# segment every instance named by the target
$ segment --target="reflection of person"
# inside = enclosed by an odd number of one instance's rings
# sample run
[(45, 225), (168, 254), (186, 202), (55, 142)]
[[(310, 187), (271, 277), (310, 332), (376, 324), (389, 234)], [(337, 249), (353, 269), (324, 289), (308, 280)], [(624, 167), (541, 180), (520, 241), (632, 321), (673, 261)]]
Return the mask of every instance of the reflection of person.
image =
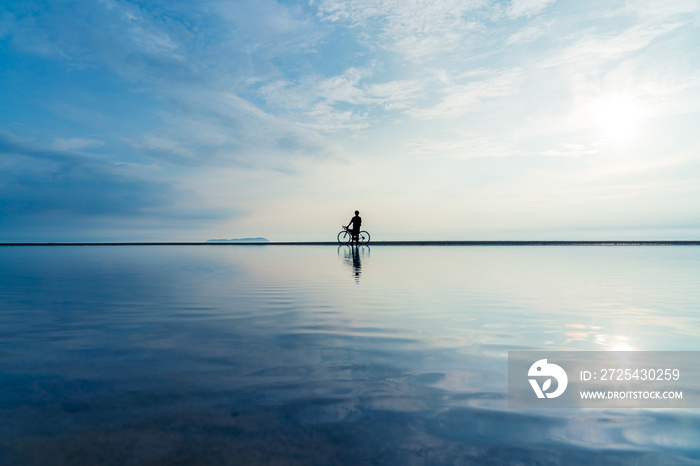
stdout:
[[(359, 215), (359, 211), (355, 210), (355, 216), (351, 220), (347, 226), (347, 227), (350, 232), (352, 236), (353, 241), (357, 242), (358, 240), (362, 219)], [(350, 229), (350, 224), (352, 224), (352, 229)]]
[(352, 247), (352, 266), (355, 280), (356, 284), (359, 284), (359, 280), (361, 275), (361, 261), (359, 251), (360, 247)]
[(370, 252), (370, 248), (366, 245), (340, 245), (338, 248), (338, 254), (346, 268), (350, 271), (355, 281), (355, 283), (359, 285), (362, 269), (362, 259), (369, 258)]

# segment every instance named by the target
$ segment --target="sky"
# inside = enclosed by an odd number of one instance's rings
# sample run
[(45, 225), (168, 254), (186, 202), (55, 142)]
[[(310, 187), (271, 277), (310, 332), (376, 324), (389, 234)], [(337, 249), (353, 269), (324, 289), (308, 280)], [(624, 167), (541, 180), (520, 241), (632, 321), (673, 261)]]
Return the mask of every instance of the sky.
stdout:
[(508, 0), (250, 0), (240, 1), (4, 0), (0, 6), (0, 241), (200, 241), (223, 238), (265, 237), (273, 241), (331, 241), (357, 208), (373, 240), (700, 240), (700, 5), (697, 0)]

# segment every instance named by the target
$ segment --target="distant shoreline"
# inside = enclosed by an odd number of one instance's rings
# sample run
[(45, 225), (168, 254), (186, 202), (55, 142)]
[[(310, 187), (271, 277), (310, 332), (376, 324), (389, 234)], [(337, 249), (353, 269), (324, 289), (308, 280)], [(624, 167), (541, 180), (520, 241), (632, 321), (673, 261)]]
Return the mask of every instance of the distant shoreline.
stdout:
[[(616, 241), (609, 241), (378, 241), (370, 243), (369, 246), (700, 246), (700, 240), (692, 241), (666, 241), (662, 240), (650, 241)], [(0, 246), (140, 246), (208, 246), (212, 247), (231, 246), (235, 247), (262, 246), (340, 246), (338, 242), (212, 242), (207, 242), (32, 242), (0, 243)]]

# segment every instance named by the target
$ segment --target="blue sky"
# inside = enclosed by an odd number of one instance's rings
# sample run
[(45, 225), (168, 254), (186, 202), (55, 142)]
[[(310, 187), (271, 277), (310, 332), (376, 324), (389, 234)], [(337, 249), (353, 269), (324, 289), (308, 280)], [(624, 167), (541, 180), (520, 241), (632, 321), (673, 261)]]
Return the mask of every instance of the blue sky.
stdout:
[(700, 239), (700, 18), (699, 1), (426, 0), (196, 1), (7, 1), (0, 9), (0, 241), (199, 240), (259, 236), (275, 240), (331, 240), (358, 208), (373, 239)]

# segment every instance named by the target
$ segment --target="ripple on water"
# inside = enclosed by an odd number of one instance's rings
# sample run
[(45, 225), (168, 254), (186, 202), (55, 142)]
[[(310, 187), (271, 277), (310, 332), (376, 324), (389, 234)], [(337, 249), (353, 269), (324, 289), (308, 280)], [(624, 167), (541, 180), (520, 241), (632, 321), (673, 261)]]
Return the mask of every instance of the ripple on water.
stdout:
[(507, 352), (526, 349), (603, 349), (623, 340), (637, 349), (698, 350), (700, 286), (700, 248), (586, 248), (378, 247), (348, 258), (334, 248), (125, 248), (0, 249), (0, 295), (3, 301), (0, 340), (0, 434), (1, 463), (22, 464), (69, 463), (79, 457), (84, 464), (115, 463), (316, 464), (699, 464), (700, 424), (694, 411), (642, 411), (513, 410), (507, 408)]

